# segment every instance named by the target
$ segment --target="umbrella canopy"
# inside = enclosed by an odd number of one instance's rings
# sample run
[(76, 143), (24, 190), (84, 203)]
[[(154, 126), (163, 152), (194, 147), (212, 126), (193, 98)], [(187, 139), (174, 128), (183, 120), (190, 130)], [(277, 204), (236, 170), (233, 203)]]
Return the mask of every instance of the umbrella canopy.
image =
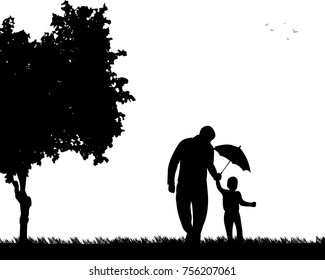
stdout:
[(229, 161), (225, 168), (224, 169), (221, 173), (222, 174), (223, 172), (229, 164), (231, 162), (234, 164), (238, 165), (243, 171), (246, 170), (250, 171), (250, 167), (247, 159), (245, 155), (241, 149), (241, 146), (237, 147), (232, 145), (227, 144), (225, 145), (221, 145), (217, 146), (214, 148), (219, 154), (219, 155), (224, 157), (228, 159)]

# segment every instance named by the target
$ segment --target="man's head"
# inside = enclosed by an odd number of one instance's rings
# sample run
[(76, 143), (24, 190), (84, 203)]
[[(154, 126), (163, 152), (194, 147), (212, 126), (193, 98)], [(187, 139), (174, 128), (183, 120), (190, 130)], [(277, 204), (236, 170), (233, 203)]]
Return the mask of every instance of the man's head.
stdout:
[(199, 134), (201, 137), (209, 142), (211, 142), (215, 137), (215, 133), (212, 127), (208, 126), (205, 126), (200, 130), (200, 134)]
[(236, 177), (230, 177), (227, 182), (227, 186), (229, 190), (234, 191), (236, 190), (238, 185), (238, 181)]

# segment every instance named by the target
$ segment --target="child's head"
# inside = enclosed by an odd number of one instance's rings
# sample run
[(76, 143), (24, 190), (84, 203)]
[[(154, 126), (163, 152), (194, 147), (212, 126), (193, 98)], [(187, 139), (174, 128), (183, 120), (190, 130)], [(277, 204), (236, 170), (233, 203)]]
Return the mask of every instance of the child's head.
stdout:
[(227, 182), (227, 186), (229, 190), (234, 191), (237, 189), (238, 181), (236, 177), (230, 177)]

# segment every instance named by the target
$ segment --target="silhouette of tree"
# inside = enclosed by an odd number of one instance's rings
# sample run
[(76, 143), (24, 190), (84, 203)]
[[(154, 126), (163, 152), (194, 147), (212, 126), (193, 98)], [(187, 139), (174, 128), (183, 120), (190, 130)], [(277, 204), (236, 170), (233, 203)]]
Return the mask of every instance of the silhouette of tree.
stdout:
[[(122, 121), (125, 115), (118, 110), (118, 104), (136, 100), (129, 92), (124, 90), (123, 86), (128, 82), (126, 78), (119, 77), (112, 70), (112, 66), (117, 58), (126, 55), (125, 51), (111, 52), (109, 29), (110, 22), (104, 15), (107, 9), (105, 5), (99, 9), (84, 7), (73, 8), (66, 0), (62, 5), (63, 16), (53, 15), (52, 21), (53, 31), (45, 34), (39, 42), (29, 40), (29, 35), (24, 31), (14, 32), (14, 19), (10, 17), (4, 20), (0, 33), (0, 54), (1, 106), (0, 114), (2, 125), (2, 134), (0, 140), (0, 172), (5, 174), (6, 182), (14, 185), (16, 199), (19, 201), (21, 210), (20, 227), (20, 242), (27, 242), (27, 228), (31, 199), (26, 192), (26, 179), (33, 164), (41, 165), (41, 160), (45, 157), (51, 157), (54, 163), (64, 151), (73, 151), (80, 154), (85, 159), (94, 156), (94, 165), (108, 161), (104, 154), (107, 149), (113, 147), (113, 138), (122, 135)], [(17, 174), (19, 184), (15, 178)]]

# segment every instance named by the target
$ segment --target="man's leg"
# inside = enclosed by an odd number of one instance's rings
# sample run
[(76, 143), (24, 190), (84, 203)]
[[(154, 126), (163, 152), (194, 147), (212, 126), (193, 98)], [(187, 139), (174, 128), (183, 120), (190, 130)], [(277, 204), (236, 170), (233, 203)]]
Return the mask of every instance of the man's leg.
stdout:
[(200, 243), (202, 229), (206, 219), (208, 207), (208, 196), (207, 192), (203, 192), (203, 193), (193, 195), (193, 242), (197, 244)]
[(190, 238), (192, 231), (192, 222), (191, 207), (191, 203), (189, 195), (185, 193), (179, 192), (177, 192), (176, 197), (177, 209), (180, 220), (183, 228), (187, 234), (186, 241), (190, 241), (188, 239)]

